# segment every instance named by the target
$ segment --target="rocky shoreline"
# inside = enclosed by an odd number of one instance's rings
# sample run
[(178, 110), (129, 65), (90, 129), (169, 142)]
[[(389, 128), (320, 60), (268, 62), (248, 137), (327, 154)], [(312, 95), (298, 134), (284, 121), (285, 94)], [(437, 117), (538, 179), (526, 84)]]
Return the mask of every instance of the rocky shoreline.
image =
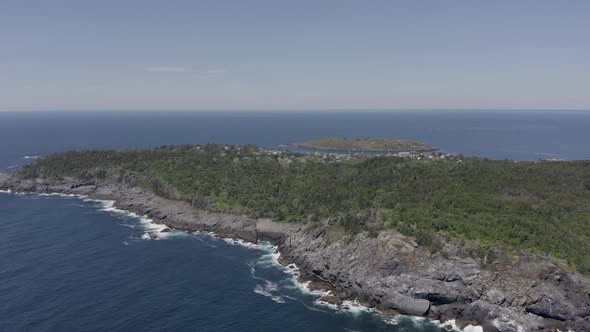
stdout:
[(460, 254), (459, 249), (448, 246), (448, 256), (432, 255), (408, 238), (394, 231), (383, 231), (375, 238), (362, 233), (352, 238), (334, 236), (328, 222), (313, 227), (275, 223), (267, 219), (255, 220), (247, 217), (197, 210), (186, 202), (162, 198), (133, 185), (111, 181), (69, 179), (61, 182), (20, 180), (13, 174), (0, 173), (0, 190), (31, 193), (55, 193), (83, 195), (93, 199), (114, 200), (116, 208), (147, 216), (156, 222), (180, 230), (213, 232), (222, 237), (239, 239), (254, 243), (266, 238), (277, 244), (282, 264), (297, 264), (304, 279), (316, 281), (310, 286), (332, 291), (322, 300), (338, 305), (344, 300), (356, 299), (362, 304), (375, 309), (384, 314), (402, 314), (427, 317), (434, 320), (456, 320), (460, 326), (479, 325), (485, 331), (542, 331), (555, 330), (590, 331), (590, 284), (579, 275), (565, 271), (549, 262), (523, 257), (517, 257), (491, 269), (484, 269), (478, 261)]

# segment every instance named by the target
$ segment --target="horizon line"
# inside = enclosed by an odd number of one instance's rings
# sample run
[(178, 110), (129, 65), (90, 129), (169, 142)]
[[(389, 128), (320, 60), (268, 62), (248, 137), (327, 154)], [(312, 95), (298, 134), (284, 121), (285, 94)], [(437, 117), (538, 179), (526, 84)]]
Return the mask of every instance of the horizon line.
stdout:
[(305, 108), (299, 109), (295, 108), (275, 109), (258, 109), (254, 108), (242, 109), (221, 108), (203, 109), (138, 109), (134, 108), (124, 109), (108, 108), (110, 109), (35, 109), (13, 110), (0, 110), (0, 113), (57, 113), (61, 112), (66, 113), (81, 112), (196, 112), (289, 112), (415, 112), (425, 112), (450, 111), (465, 112), (474, 111), (521, 112), (590, 112), (590, 108), (586, 109), (578, 108), (327, 108), (319, 109)]

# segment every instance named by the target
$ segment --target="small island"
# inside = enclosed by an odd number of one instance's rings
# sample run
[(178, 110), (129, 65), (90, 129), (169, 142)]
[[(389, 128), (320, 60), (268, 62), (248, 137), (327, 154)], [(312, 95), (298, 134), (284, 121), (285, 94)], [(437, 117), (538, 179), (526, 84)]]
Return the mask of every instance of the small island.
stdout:
[(311, 140), (299, 143), (291, 144), (294, 146), (304, 148), (320, 150), (341, 151), (364, 152), (415, 152), (420, 153), (437, 151), (438, 149), (426, 144), (407, 140), (386, 138), (349, 139), (347, 138), (329, 138), (325, 139)]
[[(397, 313), (440, 321), (454, 319), (458, 326), (479, 325), (478, 331), (588, 331), (590, 313), (590, 161), (535, 162), (485, 159), (439, 154), (423, 157), (353, 153), (343, 156), (262, 149), (251, 145), (243, 146), (209, 144), (199, 145), (162, 146), (152, 150), (101, 151), (72, 151), (37, 159), (11, 173), (0, 173), (0, 192), (81, 195), (87, 198), (114, 201), (113, 207), (146, 217), (162, 226), (145, 234), (153, 240), (174, 229), (195, 232), (212, 232), (221, 237), (256, 243), (270, 239), (277, 247), (278, 262), (297, 273), (308, 289), (326, 291), (320, 301), (341, 307), (344, 301), (357, 301), (390, 319)], [(376, 142), (375, 150), (385, 148)]]

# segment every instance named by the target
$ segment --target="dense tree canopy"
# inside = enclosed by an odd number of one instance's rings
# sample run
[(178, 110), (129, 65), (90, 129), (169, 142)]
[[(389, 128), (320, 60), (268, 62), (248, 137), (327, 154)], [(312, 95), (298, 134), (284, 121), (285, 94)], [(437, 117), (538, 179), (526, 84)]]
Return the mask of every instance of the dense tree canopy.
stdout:
[(517, 162), (454, 157), (435, 160), (391, 157), (343, 158), (262, 151), (252, 147), (230, 147), (209, 145), (166, 147), (143, 151), (90, 151), (65, 153), (38, 160), (18, 171), (19, 177), (57, 179), (68, 177), (99, 178), (122, 176), (164, 197), (186, 200), (198, 208), (270, 218), (282, 222), (314, 222), (327, 218), (337, 218), (348, 232), (371, 231), (391, 227), (420, 239), (434, 232), (452, 238), (473, 240), (483, 245), (500, 245), (506, 248), (523, 248), (565, 259), (573, 266), (582, 271), (590, 270), (590, 161), (549, 162)]

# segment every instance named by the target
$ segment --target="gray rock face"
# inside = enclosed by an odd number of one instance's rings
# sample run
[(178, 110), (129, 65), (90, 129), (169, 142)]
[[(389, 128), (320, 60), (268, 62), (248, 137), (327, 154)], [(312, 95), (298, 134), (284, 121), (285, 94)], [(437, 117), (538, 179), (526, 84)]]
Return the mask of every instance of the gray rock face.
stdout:
[(384, 312), (398, 312), (404, 314), (422, 316), (440, 320), (457, 319), (461, 322), (481, 325), (485, 331), (541, 331), (552, 329), (586, 331), (590, 325), (588, 307), (590, 301), (588, 286), (574, 275), (562, 272), (550, 263), (518, 258), (503, 268), (503, 274), (482, 269), (477, 261), (470, 258), (432, 256), (418, 247), (410, 240), (393, 231), (382, 231), (377, 238), (370, 238), (362, 233), (351, 239), (331, 240), (329, 226), (325, 226), (299, 231), (286, 238), (280, 249), (286, 259), (295, 263), (308, 272), (334, 284), (343, 297), (353, 297)]
[(158, 223), (162, 223), (179, 230), (196, 231), (212, 231), (223, 237), (238, 238), (255, 244), (258, 240), (258, 233), (256, 227), (257, 221), (243, 216), (237, 216), (228, 214), (216, 213), (195, 209), (187, 202), (171, 200), (159, 197), (138, 187), (133, 187), (123, 184), (105, 182), (68, 180), (62, 183), (49, 183), (42, 181), (20, 181), (4, 175), (0, 179), (0, 188), (6, 190), (41, 193), (58, 193), (82, 195), (97, 199), (115, 200), (115, 207), (142, 215), (146, 215)]
[(377, 306), (377, 308), (384, 311), (389, 309), (394, 310), (401, 313), (414, 316), (425, 316), (428, 312), (430, 308), (431, 303), (427, 300), (422, 299), (418, 299), (410, 296), (404, 295), (398, 293), (392, 292), (388, 297), (382, 297)]
[(155, 221), (177, 229), (191, 231), (212, 231), (223, 237), (237, 238), (255, 243), (260, 239), (268, 239), (278, 243), (283, 264), (296, 263), (303, 275), (312, 276), (333, 285), (333, 295), (326, 299), (337, 304), (342, 300), (353, 298), (386, 314), (399, 313), (441, 320), (456, 319), (464, 324), (480, 324), (485, 331), (542, 331), (554, 329), (581, 331), (590, 331), (590, 288), (587, 282), (573, 274), (562, 271), (550, 263), (524, 257), (517, 258), (498, 269), (501, 273), (482, 269), (478, 262), (472, 259), (455, 255), (450, 257), (432, 256), (411, 240), (393, 231), (382, 231), (376, 239), (359, 233), (354, 238), (334, 237), (328, 224), (310, 226), (278, 224), (268, 220), (256, 220), (245, 217), (197, 210), (186, 202), (165, 199), (136, 187), (119, 183), (70, 179), (59, 183), (42, 181), (19, 181), (11, 175), (0, 173), (0, 190), (42, 193), (57, 193), (86, 195), (92, 198), (116, 200), (115, 207), (151, 217)]

